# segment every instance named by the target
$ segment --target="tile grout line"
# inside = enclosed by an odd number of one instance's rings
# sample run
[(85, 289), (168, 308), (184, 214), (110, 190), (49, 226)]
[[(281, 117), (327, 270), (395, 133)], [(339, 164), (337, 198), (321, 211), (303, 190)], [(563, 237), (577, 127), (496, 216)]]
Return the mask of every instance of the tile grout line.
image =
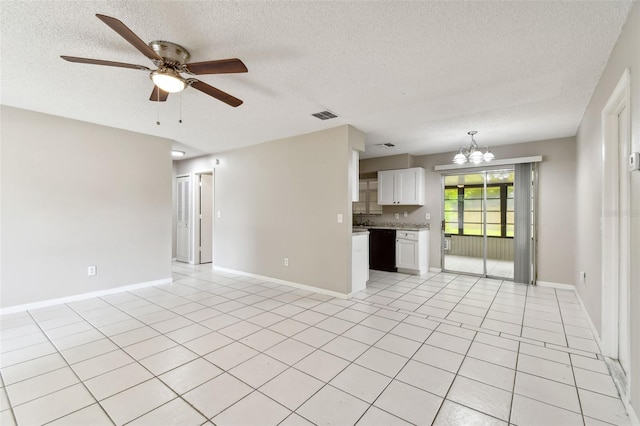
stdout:
[[(180, 314), (172, 310), (180, 306), (183, 306), (191, 303), (195, 303), (201, 305), (202, 309), (211, 308), (215, 310), (216, 309), (212, 307), (217, 305), (203, 305), (201, 304), (196, 300), (191, 299), (186, 295), (179, 294), (173, 293), (164, 289), (159, 288), (157, 289), (163, 291), (167, 294), (169, 294), (173, 297), (181, 298), (185, 300), (185, 303), (180, 305), (176, 305), (170, 308), (160, 305), (157, 304), (157, 303), (136, 294), (132, 294), (148, 303), (153, 304), (171, 312), (177, 316), (182, 316), (184, 317), (195, 324), (196, 324), (200, 323), (198, 321), (194, 321), (189, 318), (184, 316), (184, 314)], [(342, 321), (346, 321), (338, 317), (335, 317), (335, 315), (349, 308), (350, 307), (346, 307), (339, 305), (335, 305), (342, 307), (342, 309), (334, 313), (329, 315), (323, 312), (315, 311), (312, 309), (315, 307), (321, 304), (325, 303), (329, 303), (329, 302), (334, 299), (327, 299), (329, 300), (318, 301), (319, 303), (313, 306), (307, 308), (303, 308), (303, 311), (297, 314), (295, 314), (291, 316), (285, 317), (281, 320), (271, 325), (274, 325), (281, 322), (282, 322), (288, 319), (292, 319), (293, 321), (293, 316), (298, 315), (304, 312), (304, 311), (308, 311), (310, 310), (314, 312), (323, 314), (328, 316), (322, 320), (312, 324), (304, 323), (307, 327), (299, 332), (291, 336), (284, 335), (285, 339), (285, 340), (282, 341), (286, 341), (287, 339), (294, 338), (294, 336), (312, 327), (316, 327), (322, 330), (325, 330), (317, 326), (317, 324), (329, 318), (333, 318), (338, 319)], [(371, 344), (369, 344), (369, 347), (375, 347), (372, 345), (374, 345), (381, 339), (390, 334), (403, 338), (405, 338), (406, 337), (396, 335), (391, 333), (391, 331), (401, 323), (412, 324), (410, 323), (406, 323), (404, 320), (410, 315), (413, 317), (421, 318), (436, 322), (440, 325), (441, 324), (448, 324), (445, 322), (436, 320), (437, 317), (431, 317), (427, 315), (426, 317), (421, 315), (413, 314), (409, 312), (402, 311), (402, 309), (399, 310), (403, 312), (398, 312), (398, 309), (390, 309), (390, 307), (382, 307), (382, 309), (388, 310), (392, 312), (396, 312), (401, 315), (405, 315), (403, 319), (399, 321), (395, 320), (397, 323), (393, 328), (388, 331), (385, 331), (383, 336), (375, 342)], [(334, 338), (329, 341), (325, 343), (325, 345), (336, 339), (339, 336), (343, 337), (347, 339), (354, 340), (348, 337), (342, 335), (357, 325), (362, 325), (361, 322), (368, 318), (377, 313), (378, 312), (373, 312), (375, 313), (368, 313), (367, 312), (368, 316), (357, 322), (352, 324), (349, 328), (336, 335)], [(257, 314), (253, 316), (248, 317), (244, 318), (236, 317), (230, 313), (236, 310), (231, 310), (233, 311), (223, 312), (219, 315), (228, 315), (233, 316), (238, 319), (238, 322), (247, 321), (245, 322), (250, 322), (249, 319), (262, 314)], [(166, 336), (166, 333), (160, 331), (160, 335), (164, 336), (176, 343), (177, 346), (182, 346), (190, 341), (191, 341), (196, 339), (200, 337), (195, 337), (194, 339), (188, 340), (182, 343), (180, 343), (176, 341), (171, 338)], [(249, 335), (242, 337), (239, 339), (231, 338), (235, 342), (241, 343), (241, 340), (247, 337), (266, 329), (269, 330), (269, 328), (267, 327), (261, 327), (261, 329), (249, 334)], [(113, 302), (105, 301), (110, 305), (118, 309), (122, 312), (123, 312), (129, 316), (133, 319), (133, 318), (138, 319), (136, 318), (131, 316), (128, 312), (124, 311), (117, 306), (112, 303)], [(477, 279), (469, 288), (465, 294), (455, 306), (460, 303), (460, 302), (471, 290), (477, 283)], [(455, 277), (454, 279), (446, 283), (444, 283), (445, 285), (436, 293), (434, 295), (438, 294), (454, 281), (455, 281)], [(408, 278), (409, 277), (405, 277), (404, 279), (396, 281), (395, 284), (390, 284), (386, 285), (385, 289), (394, 286), (403, 281), (403, 280)], [(240, 302), (239, 302), (246, 306), (236, 309), (237, 310), (242, 309), (245, 307), (253, 307), (253, 305), (261, 302), (256, 302), (251, 304), (247, 304)], [(258, 353), (265, 353), (265, 355), (268, 356), (265, 352), (272, 347), (277, 345), (279, 343), (277, 343), (273, 345), (268, 347), (263, 350), (259, 350)], [(253, 285), (248, 287), (244, 287), (241, 289), (237, 289), (244, 292), (248, 288), (254, 287), (260, 285), (257, 283), (250, 283), (255, 285)], [(179, 285), (187, 287), (190, 287), (201, 291), (205, 291), (200, 288), (196, 287), (190, 286), (186, 284), (179, 283)], [(421, 285), (422, 284), (418, 284), (416, 286), (410, 287), (412, 289), (407, 291), (402, 295), (406, 295)], [(474, 341), (477, 336), (477, 332), (478, 333), (482, 332), (481, 330), (473, 330), (475, 334), (474, 333), (474, 338), (471, 340)], [(89, 323), (92, 327), (97, 328), (96, 326), (92, 324), (89, 320), (83, 317), (83, 320)], [(181, 327), (175, 330), (171, 330), (170, 332), (176, 331), (190, 326), (194, 324), (191, 324), (184, 327)], [(408, 359), (403, 366), (392, 380), (395, 380), (395, 378), (408, 362)], [(311, 295), (304, 295), (295, 300), (299, 300), (303, 298), (306, 298)], [(152, 323), (146, 324), (145, 322), (145, 325), (153, 329), (152, 325), (150, 325), (155, 323)], [(350, 361), (350, 362), (345, 368), (355, 363), (355, 359), (354, 361)], [(321, 349), (321, 347), (319, 348), (315, 348), (313, 352), (311, 353), (314, 353)], [(269, 381), (274, 379), (283, 373), (279, 373), (279, 374), (270, 379)], [(428, 338), (428, 335), (422, 342), (420, 348)], [(266, 312), (270, 312), (274, 309), (278, 308), (274, 308), (270, 310), (264, 310), (263, 314), (264, 313)], [(277, 297), (279, 296), (275, 296), (266, 299), (276, 300), (278, 300), (273, 297)], [(232, 299), (228, 299), (228, 301), (239, 299), (243, 298), (241, 297), (240, 297)], [(499, 289), (495, 294), (494, 296), (494, 300), (499, 293)], [(210, 293), (216, 296), (220, 296), (224, 298), (224, 296), (216, 294), (217, 293)], [(321, 389), (325, 387), (330, 382), (325, 382), (325, 383)], [(296, 290), (286, 292), (282, 294), (292, 293)], [(154, 378), (159, 378), (155, 374), (151, 373)], [(116, 344), (117, 347), (121, 349), (125, 349), (119, 345)], [(285, 304), (293, 304), (294, 300), (289, 302)], [(370, 302), (366, 305), (370, 306), (374, 306)], [(460, 323), (457, 327), (461, 327), (464, 323)], [(354, 302), (354, 304), (357, 303), (362, 303), (362, 301), (358, 300), (358, 302)], [(200, 356), (199, 356), (195, 359), (199, 358), (203, 358), (204, 355)], [(196, 311), (186, 312), (185, 314), (191, 313)], [(434, 330), (430, 330), (430, 335), (432, 334)], [(201, 280), (200, 278), (190, 277), (196, 279)], [(378, 349), (385, 351), (387, 350), (380, 348), (379, 348)], [(212, 330), (212, 332), (219, 332), (216, 330)], [(294, 368), (296, 367), (290, 366), (287, 367), (290, 368)], [(455, 307), (451, 309), (450, 308), (450, 313), (454, 308), (455, 310)], [(257, 390), (257, 389), (250, 386), (252, 389)], [(401, 296), (397, 298), (394, 300), (398, 300)], [(276, 331), (270, 330), (270, 331), (277, 333)], [(377, 308), (381, 308), (379, 306), (375, 306)], [(429, 281), (429, 279), (428, 278), (425, 282)], [(241, 281), (242, 283), (247, 282), (245, 281)], [(107, 339), (112, 340), (108, 337), (107, 335)], [(304, 405), (304, 403), (303, 402), (300, 406)], [(173, 368), (177, 368), (180, 366), (177, 366)], [(500, 284), (502, 286), (504, 282)], [(382, 318), (386, 318), (383, 315)], [(353, 322), (351, 321), (347, 321), (351, 323)], [(414, 341), (416, 340), (410, 339), (408, 339)], [(138, 343), (143, 342), (141, 341), (139, 342), (135, 342)], [(367, 366), (362, 368), (367, 368), (368, 370)], [(222, 369), (222, 370), (226, 372), (226, 370)], [(160, 351), (159, 353), (163, 352), (164, 351)], [(486, 334), (489, 334), (485, 332), (483, 332)], [(192, 359), (191, 361), (187, 361), (189, 362), (193, 361)], [(416, 284), (414, 283), (409, 283), (412, 284)], [(227, 303), (225, 302), (220, 302), (223, 303)], [(207, 280), (203, 280), (201, 281), (205, 281)], [(379, 291), (383, 291), (382, 289)], [(486, 310), (488, 311), (490, 308)], [(330, 330), (326, 330), (324, 331), (328, 331)], [(333, 332), (333, 330), (329, 332)], [(101, 334), (105, 334), (103, 333), (101, 332)], [(48, 337), (48, 335), (44, 334)], [(465, 353), (465, 357), (466, 359), (466, 355)], [(372, 370), (370, 371), (374, 371), (376, 370)], [(341, 373), (338, 373), (335, 375), (339, 374)], [(457, 378), (457, 374), (456, 372), (456, 376)], [(226, 410), (228, 407), (224, 409)], [(354, 341), (358, 342), (357, 340)], [(409, 360), (412, 359), (411, 357)], [(344, 371), (344, 368), (343, 370), (340, 371)], [(105, 302), (104, 299), (103, 302)], [(76, 312), (75, 309), (74, 312)], [(308, 356), (312, 354), (307, 355)], [(186, 276), (189, 277), (191, 276)], [(218, 283), (213, 283), (216, 284)], [(276, 286), (279, 287), (281, 286)], [(432, 298), (428, 299), (429, 300)], [(486, 318), (486, 313), (485, 316)], [(122, 320), (125, 321), (127, 320)], [(160, 322), (162, 321), (157, 321)], [(140, 326), (143, 327), (145, 326)], [(227, 327), (222, 327), (225, 328)], [(128, 330), (131, 331), (133, 330)], [(148, 340), (150, 339), (145, 339)], [(256, 348), (251, 348), (254, 349)], [(414, 354), (415, 356), (415, 351)], [(154, 355), (149, 355), (152, 356)], [(236, 403), (232, 404), (233, 405)]]
[[(27, 311), (28, 315), (30, 316), (45, 335), (49, 341), (56, 349), (58, 355), (63, 359), (65, 363), (67, 368), (69, 368), (76, 378), (78, 379), (79, 383), (74, 384), (58, 390), (47, 395), (52, 395), (52, 394), (60, 391), (60, 390), (69, 388), (78, 384), (82, 384), (82, 386), (92, 398), (94, 402), (88, 405), (78, 408), (78, 409), (57, 418), (51, 419), (45, 423), (50, 423), (54, 421), (65, 417), (69, 415), (82, 410), (96, 403), (104, 413), (111, 422), (115, 425), (117, 424), (112, 418), (106, 411), (86, 385), (84, 380), (79, 377), (77, 373), (71, 366), (66, 358), (62, 354), (59, 349), (42, 328), (30, 311)], [(31, 401), (34, 401), (45, 396), (41, 396)], [(72, 309), (65, 304), (69, 309)]]
[[(223, 368), (220, 368), (219, 366), (215, 366), (221, 369), (224, 373), (220, 373), (222, 374), (226, 373), (250, 387), (250, 388), (254, 390), (258, 390), (258, 389), (243, 381), (239, 378), (235, 376), (231, 373)], [(184, 398), (169, 386), (167, 386), (179, 396), (177, 397), (181, 399), (184, 401), (190, 406), (192, 407), (198, 412), (202, 415), (209, 420), (211, 420), (199, 410), (188, 401), (184, 400)], [(268, 328), (266, 327), (261, 328), (261, 330), (256, 330), (255, 332), (241, 338), (239, 339), (230, 338), (234, 341), (232, 342), (237, 342), (241, 344), (242, 344), (240, 340), (245, 338), (262, 330), (266, 329)], [(264, 353), (264, 351), (257, 351), (257, 353), (251, 357), (239, 364), (237, 365), (239, 365), (250, 360), (254, 358), (260, 354)], [(167, 385), (161, 379), (143, 365), (141, 366), (146, 369), (152, 374), (153, 378), (156, 378), (162, 382), (166, 387)], [(225, 407), (221, 412), (226, 410), (240, 401), (249, 395), (249, 394), (244, 397), (230, 405), (229, 407)], [(162, 335), (168, 338), (173, 341), (179, 346), (183, 346), (183, 344), (179, 343), (171, 338), (166, 336), (166, 334), (161, 332), (161, 336)], [(161, 374), (164, 374), (175, 369), (175, 368), (179, 368), (181, 366), (193, 361), (192, 360), (180, 365), (179, 365), (168, 371)], [(293, 316), (298, 315), (303, 312), (310, 310), (312, 310), (313, 307), (309, 307), (311, 308), (303, 308), (302, 307), (303, 311)], [(190, 391), (197, 388), (214, 379), (215, 377), (201, 384), (190, 390)], [(194, 354), (199, 356), (198, 357), (194, 359), (194, 360), (200, 358), (204, 359), (205, 361), (209, 362), (211, 362), (203, 358), (205, 357), (196, 353)], [(138, 386), (136, 385), (121, 391), (113, 395), (109, 396), (109, 398), (122, 392), (133, 387)], [(154, 408), (152, 411), (174, 400), (175, 398), (163, 404), (158, 407)], [(171, 294), (178, 297), (182, 297), (174, 294), (163, 289), (159, 289), (161, 290)], [(311, 325), (304, 323), (304, 324), (308, 326), (305, 330), (312, 327), (316, 324), (312, 325)], [(114, 307), (120, 310), (118, 307), (107, 301), (104, 302), (111, 304)], [(217, 350), (230, 345), (231, 343), (228, 344), (211, 352), (213, 352)], [(245, 319), (239, 318), (239, 322), (242, 321), (248, 321), (246, 320), (250, 318)], [(229, 313), (234, 311), (230, 311), (230, 312), (220, 314), (222, 315), (226, 314), (234, 316), (233, 315)], [(280, 321), (279, 322), (285, 321), (287, 319), (291, 319), (291, 316)], [(296, 299), (297, 301), (308, 296), (302, 296), (300, 298)], [(146, 301), (150, 303), (155, 304), (155, 303), (150, 301), (147, 299), (145, 299)], [(164, 308), (163, 306), (163, 308), (171, 311), (172, 313), (172, 308)], [(331, 341), (335, 340), (338, 336), (337, 334)], [(320, 301), (319, 300), (319, 304), (326, 303), (327, 301), (324, 302)], [(125, 349), (116, 344), (119, 348), (124, 350)], [(316, 348), (314, 351), (314, 352), (321, 349), (320, 348)], [(280, 405), (281, 405), (279, 402), (275, 401), (273, 401)], [(340, 312), (342, 311), (347, 308), (344, 308), (339, 311)], [(286, 336), (284, 337), (291, 338), (294, 336), (288, 337), (290, 336)], [(139, 360), (136, 360), (136, 362), (140, 364)], [(294, 302), (292, 301), (288, 303), (292, 304)], [(212, 330), (212, 332), (217, 332), (216, 330)], [(301, 330), (298, 334), (304, 331), (304, 330)], [(140, 416), (140, 417), (146, 414), (148, 413), (145, 413)], [(198, 338), (198, 337), (195, 338), (191, 340), (194, 340)], [(157, 354), (149, 355), (152, 356), (158, 354), (156, 353)], [(286, 292), (282, 294), (285, 294), (289, 292)], [(157, 353), (163, 352), (165, 351), (161, 351)], [(237, 366), (235, 366), (231, 368), (235, 368)], [(234, 299), (228, 299), (231, 300), (236, 300)], [(252, 306), (250, 305), (244, 305), (247, 306)], [(349, 328), (349, 329), (354, 327), (353, 326)], [(273, 346), (270, 347), (266, 349), (269, 349)], [(266, 354), (265, 354), (263, 355), (270, 356)], [(182, 315), (178, 314), (176, 314), (180, 316)], [(268, 397), (268, 395), (264, 395), (267, 397)], [(223, 303), (227, 303), (225, 302), (220, 302)], [(269, 311), (264, 311), (267, 312), (271, 312)], [(261, 314), (257, 314), (256, 316), (259, 315)], [(149, 326), (152, 328), (150, 325), (146, 325)], [(188, 341), (184, 342), (187, 343), (188, 343)], [(240, 308), (238, 309), (242, 309), (244, 308)], [(171, 331), (175, 331), (177, 330), (173, 330)], [(276, 322), (274, 325), (277, 324)], [(189, 350), (188, 348), (185, 349)], [(251, 348), (254, 349), (255, 351), (255, 348)], [(215, 365), (214, 363), (211, 364)], [(276, 375), (274, 378), (277, 377)], [(135, 420), (134, 418), (132, 421)], [(229, 325), (230, 326), (234, 324)], [(113, 342), (114, 344), (116, 343), (114, 342)], [(250, 395), (252, 393), (251, 391)], [(328, 299), (331, 300), (333, 299)], [(177, 305), (180, 306), (182, 305)], [(296, 306), (298, 305), (293, 305)], [(356, 325), (355, 323), (354, 326)], [(227, 327), (222, 327), (225, 328)], [(145, 339), (148, 340), (150, 339)], [(139, 343), (141, 342), (136, 342)], [(220, 375), (216, 376), (217, 377)]]
[[(573, 366), (573, 362), (572, 358), (570, 354), (568, 354), (569, 361), (569, 365), (571, 370), (571, 376), (573, 380), (577, 399), (580, 410), (580, 413), (583, 425), (586, 425), (586, 421), (584, 412), (583, 408), (583, 404), (580, 396), (578, 384), (575, 375), (575, 371)], [(558, 304), (558, 308), (560, 312), (560, 316), (561, 322), (563, 329), (567, 346), (569, 346), (569, 344), (566, 333), (566, 329), (564, 325), (564, 318), (562, 314), (562, 310), (561, 310), (556, 289), (553, 289), (555, 297), (556, 303)]]

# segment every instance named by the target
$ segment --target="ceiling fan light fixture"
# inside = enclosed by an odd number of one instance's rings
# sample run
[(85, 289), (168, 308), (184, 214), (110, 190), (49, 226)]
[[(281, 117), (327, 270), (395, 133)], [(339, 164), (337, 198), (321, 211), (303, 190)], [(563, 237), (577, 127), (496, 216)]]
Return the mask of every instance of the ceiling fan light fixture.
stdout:
[(176, 71), (170, 68), (160, 68), (160, 69), (153, 71), (150, 76), (155, 85), (165, 92), (172, 93), (180, 92), (186, 88), (188, 84), (186, 80), (179, 75)]

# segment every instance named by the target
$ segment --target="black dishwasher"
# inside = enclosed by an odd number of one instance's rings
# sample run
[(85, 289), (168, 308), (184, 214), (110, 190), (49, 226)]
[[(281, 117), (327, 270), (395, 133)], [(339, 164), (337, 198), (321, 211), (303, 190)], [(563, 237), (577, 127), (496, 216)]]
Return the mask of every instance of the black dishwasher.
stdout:
[(387, 229), (369, 229), (369, 259), (370, 269), (383, 271), (396, 272), (397, 270), (395, 266), (396, 261), (395, 257), (396, 237), (396, 231)]

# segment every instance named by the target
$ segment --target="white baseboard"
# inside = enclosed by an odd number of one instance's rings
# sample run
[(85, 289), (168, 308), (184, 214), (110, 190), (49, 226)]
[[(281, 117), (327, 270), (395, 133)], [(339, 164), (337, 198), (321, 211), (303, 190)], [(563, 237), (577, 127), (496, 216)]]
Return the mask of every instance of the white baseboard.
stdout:
[(600, 336), (587, 310), (581, 297), (579, 292), (576, 290), (575, 286), (571, 286), (578, 300), (584, 314), (587, 319), (590, 329), (599, 348), (602, 348), (602, 343), (600, 339)]
[(440, 268), (430, 267), (429, 270), (429, 272), (440, 273), (442, 272), (442, 269)]
[[(536, 285), (537, 285), (541, 287), (546, 287), (562, 289), (575, 291), (575, 286), (570, 284), (541, 281), (536, 281)], [(576, 294), (578, 294), (577, 291)]]
[(631, 405), (629, 401), (628, 401), (624, 399), (622, 401), (627, 411), (630, 421), (633, 426), (640, 426), (640, 420), (638, 416)]
[[(631, 424), (635, 426), (640, 426), (640, 421), (638, 416), (631, 405), (629, 399), (628, 391), (620, 380), (616, 380), (615, 375), (611, 373), (616, 368), (613, 365), (613, 360), (603, 355), (604, 360), (617, 388), (630, 420)], [(598, 332), (588, 312), (580, 295), (575, 286), (570, 286), (574, 291), (582, 309), (587, 319), (588, 323), (598, 347), (602, 349), (602, 343)]]
[(15, 313), (47, 307), (62, 304), (113, 294), (149, 287), (159, 285), (171, 283), (173, 279), (170, 277), (163, 279), (116, 287), (108, 289), (58, 298), (19, 305), (2, 308), (0, 308), (0, 315)]
[(214, 264), (213, 269), (220, 271), (264, 280), (296, 288), (331, 296), (343, 299), (347, 299), (352, 295), (350, 294), (341, 293), (316, 287), (294, 282), (279, 279), (232, 269), (216, 266)]

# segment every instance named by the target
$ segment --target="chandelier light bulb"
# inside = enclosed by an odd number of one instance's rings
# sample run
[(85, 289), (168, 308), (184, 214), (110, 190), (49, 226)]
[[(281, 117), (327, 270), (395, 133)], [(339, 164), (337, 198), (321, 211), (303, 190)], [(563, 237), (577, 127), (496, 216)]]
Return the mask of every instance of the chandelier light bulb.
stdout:
[(476, 150), (471, 153), (469, 157), (469, 161), (475, 164), (478, 164), (482, 162), (483, 160), (483, 154), (479, 151)]
[(458, 152), (454, 157), (454, 163), (459, 164), (463, 164), (467, 162), (467, 158), (466, 157), (462, 152)]

